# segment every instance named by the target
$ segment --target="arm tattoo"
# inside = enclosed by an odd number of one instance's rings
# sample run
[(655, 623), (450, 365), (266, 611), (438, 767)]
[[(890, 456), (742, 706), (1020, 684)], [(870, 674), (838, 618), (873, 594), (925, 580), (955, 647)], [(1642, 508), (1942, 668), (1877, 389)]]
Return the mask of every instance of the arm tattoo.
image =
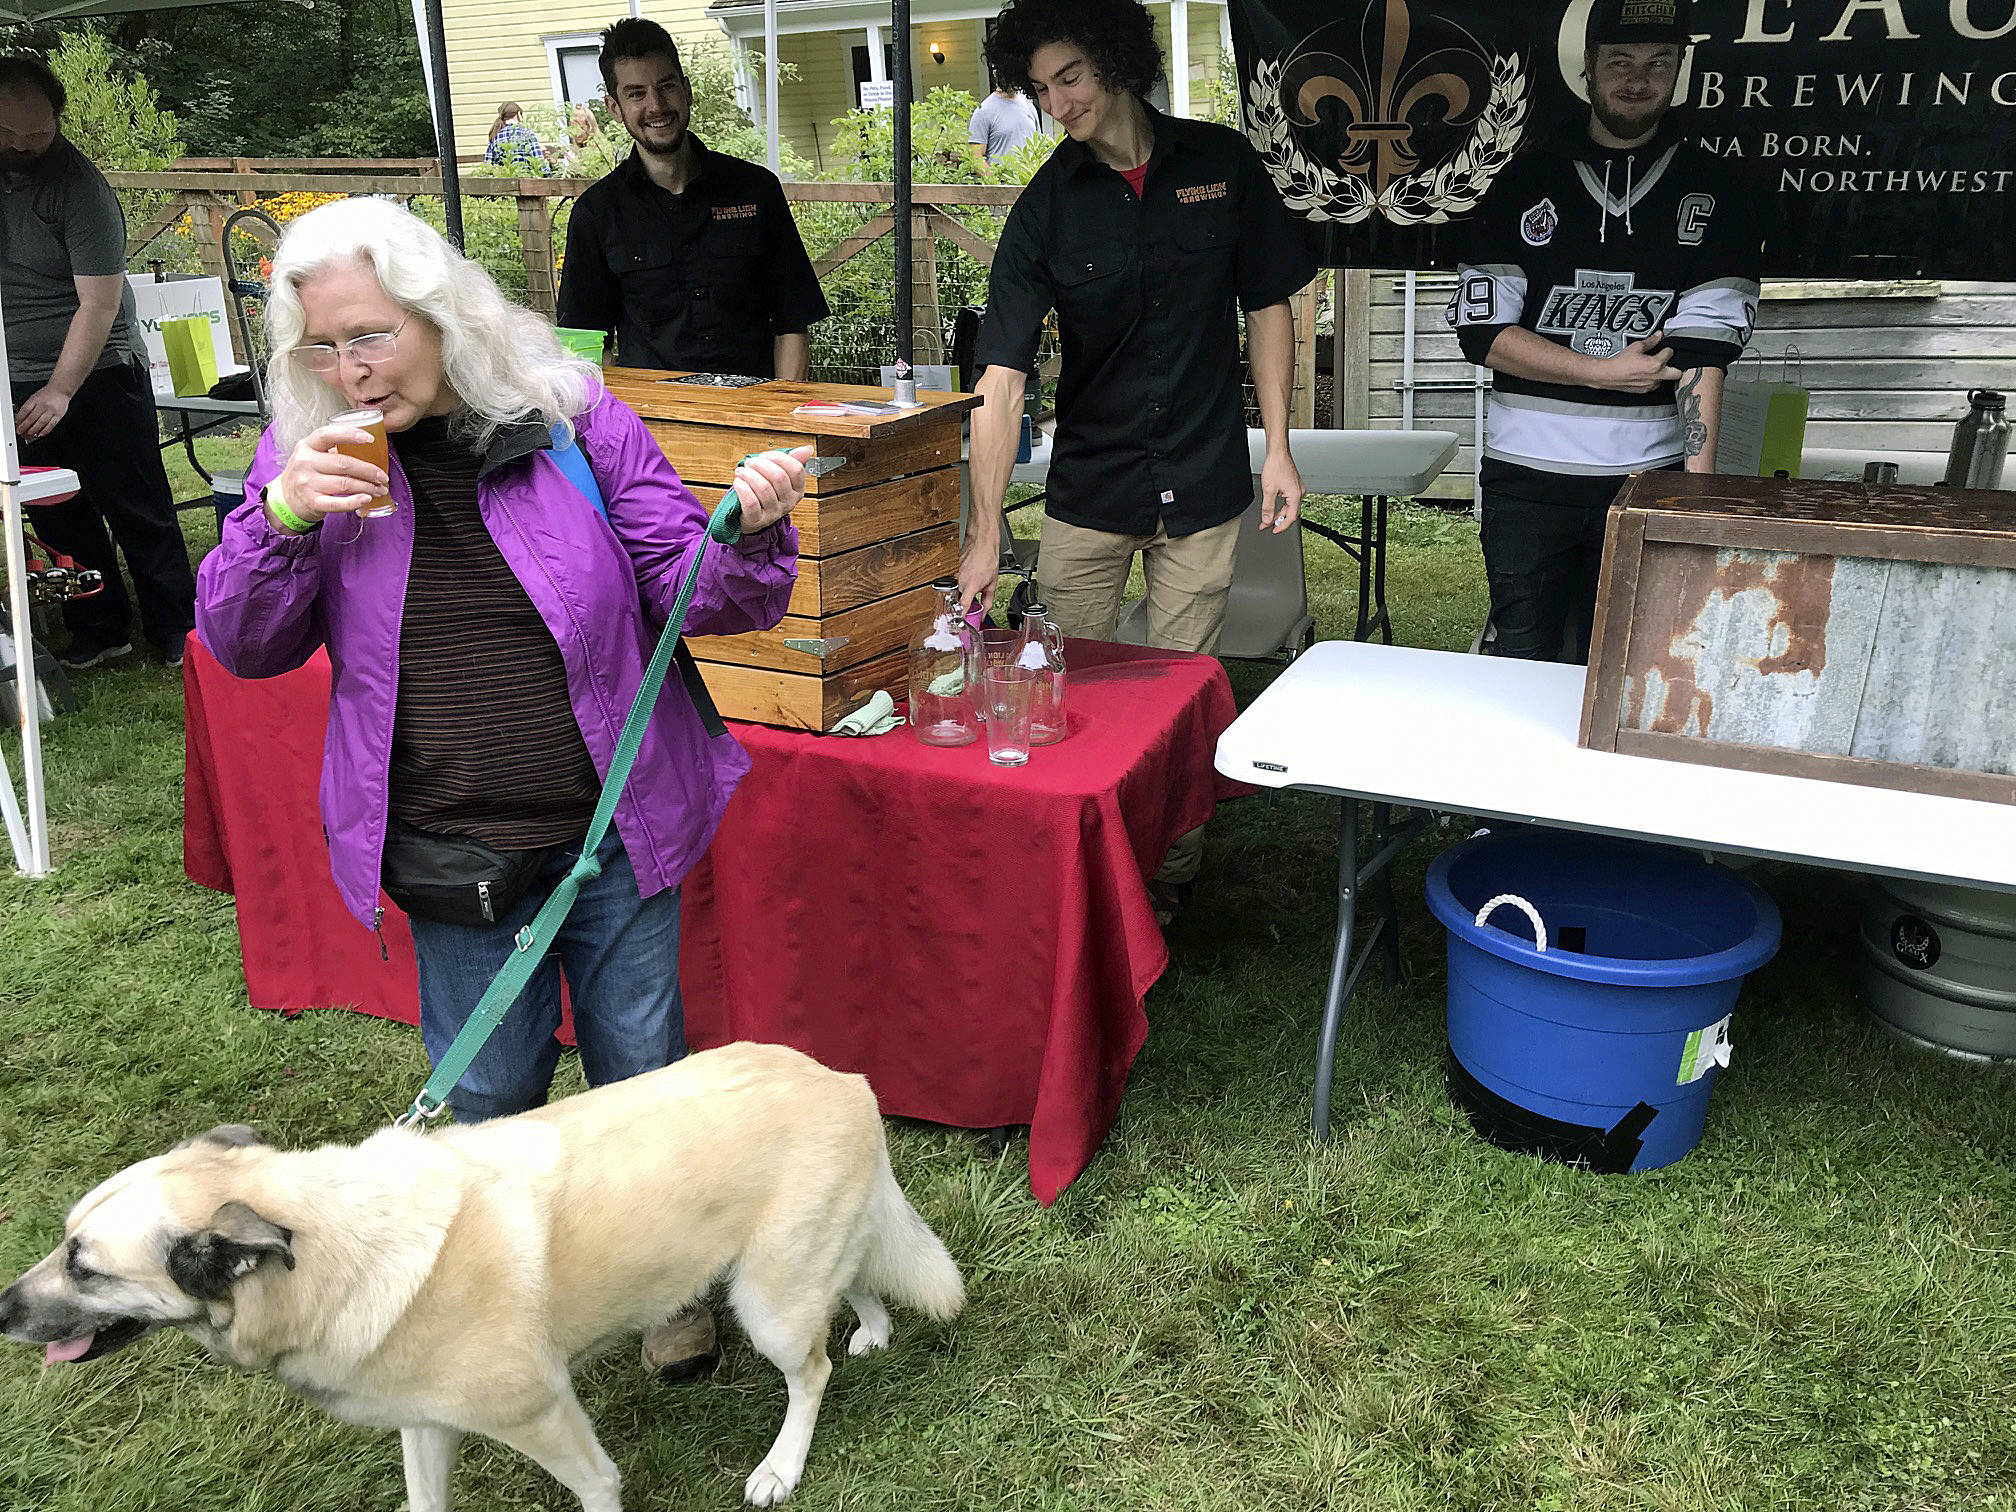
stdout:
[(1706, 448), (1708, 429), (1701, 412), (1701, 401), (1698, 389), (1701, 369), (1694, 369), (1685, 374), (1676, 387), (1676, 401), (1683, 426), (1685, 451), (1687, 458), (1696, 457)]

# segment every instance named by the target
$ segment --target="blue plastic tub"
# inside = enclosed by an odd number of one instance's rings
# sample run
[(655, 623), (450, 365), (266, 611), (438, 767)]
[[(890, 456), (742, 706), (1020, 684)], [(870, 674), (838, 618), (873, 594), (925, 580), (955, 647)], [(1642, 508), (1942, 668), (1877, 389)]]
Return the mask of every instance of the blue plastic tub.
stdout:
[[(1429, 905), (1448, 932), (1448, 1089), (1480, 1134), (1497, 1145), (1608, 1172), (1645, 1171), (1678, 1161), (1699, 1142), (1718, 1069), (1728, 1061), (1728, 1021), (1744, 977), (1775, 954), (1782, 930), (1775, 904), (1748, 879), (1686, 851), (1576, 833), (1518, 825), (1473, 837), (1436, 857), (1426, 878)], [(1545, 923), (1547, 949), (1538, 949), (1529, 915), (1515, 903), (1500, 903), (1480, 926), (1478, 910), (1507, 894), (1526, 900)]]

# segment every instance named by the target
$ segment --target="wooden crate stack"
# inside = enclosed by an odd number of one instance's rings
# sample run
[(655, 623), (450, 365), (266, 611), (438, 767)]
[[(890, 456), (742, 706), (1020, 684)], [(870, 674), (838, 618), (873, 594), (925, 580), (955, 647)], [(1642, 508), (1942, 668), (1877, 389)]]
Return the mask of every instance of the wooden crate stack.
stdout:
[(887, 399), (881, 389), (775, 382), (736, 389), (668, 382), (664, 372), (610, 369), (604, 373), (610, 390), (638, 411), (682, 478), (709, 504), (731, 484), (735, 467), (750, 453), (810, 444), (823, 456), (846, 456), (847, 465), (814, 481), (794, 515), (800, 537), (800, 568), (787, 615), (775, 629), (730, 637), (688, 638), (708, 687), (725, 717), (800, 729), (826, 731), (879, 690), (905, 695), (910, 637), (936, 602), (929, 583), (957, 571), (959, 548), (961, 417), (981, 401), (970, 395), (927, 394), (925, 408), (895, 416), (811, 416), (792, 413), (810, 400)]

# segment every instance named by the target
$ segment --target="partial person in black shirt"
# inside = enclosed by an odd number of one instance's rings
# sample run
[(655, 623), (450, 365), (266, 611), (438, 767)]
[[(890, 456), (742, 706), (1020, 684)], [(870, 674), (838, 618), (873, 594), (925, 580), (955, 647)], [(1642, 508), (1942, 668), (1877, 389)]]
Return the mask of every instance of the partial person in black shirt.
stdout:
[(692, 93), (671, 36), (655, 22), (632, 18), (606, 28), (599, 60), (611, 110), (635, 143), (630, 157), (578, 199), (570, 220), (558, 308), (560, 326), (606, 331), (614, 336), (616, 360), (627, 366), (725, 372), (801, 381), (808, 374), (808, 328), (830, 313), (777, 178), (761, 166), (712, 152), (689, 129)]
[[(988, 48), (995, 77), (1033, 99), (1068, 134), (1010, 212), (991, 271), (987, 311), (976, 355), (984, 407), (972, 417), (972, 511), (959, 582), (967, 601), (991, 599), (998, 570), (1002, 503), (1010, 476), (1023, 394), (1045, 317), (1055, 309), (1063, 342), (1057, 430), (1038, 568), (1040, 598), (1068, 636), (1111, 640), (1133, 556), (1142, 558), (1151, 645), (1213, 654), (1224, 623), (1239, 525), (1251, 496), (1239, 355), (1238, 310), (1245, 309), (1250, 365), (1267, 443), (1262, 480), (1262, 527), (1284, 532), (1297, 517), (1304, 489), (1288, 449), (1288, 408), (1295, 337), (1288, 299), (1316, 274), (1305, 226), (1288, 214), (1248, 141), (1228, 127), (1166, 117), (1145, 103), (1163, 62), (1147, 10), (1135, 0), (1016, 0), (1002, 12)], [(1197, 872), (1202, 846), (1196, 834), (1180, 839), (1154, 882), (1158, 913), (1167, 918)]]

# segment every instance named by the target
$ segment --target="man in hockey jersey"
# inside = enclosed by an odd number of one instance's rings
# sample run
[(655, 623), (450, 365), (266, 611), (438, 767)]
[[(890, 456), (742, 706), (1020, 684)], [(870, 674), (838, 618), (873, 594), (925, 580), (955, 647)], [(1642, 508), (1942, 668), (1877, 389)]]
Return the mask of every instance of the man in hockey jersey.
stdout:
[(1607, 509), (1629, 473), (1665, 467), (1712, 472), (1725, 370), (1743, 349), (1755, 318), (1761, 250), (1755, 228), (1755, 195), (1668, 116), (1687, 32), (1687, 0), (1598, 0), (1591, 14), (1585, 60), (1591, 109), (1586, 123), (1513, 161), (1488, 198), (1462, 266), (1451, 314), (1466, 356), (1495, 370), (1482, 468), (1482, 540), (1500, 656), (1581, 661), (1587, 655)]

